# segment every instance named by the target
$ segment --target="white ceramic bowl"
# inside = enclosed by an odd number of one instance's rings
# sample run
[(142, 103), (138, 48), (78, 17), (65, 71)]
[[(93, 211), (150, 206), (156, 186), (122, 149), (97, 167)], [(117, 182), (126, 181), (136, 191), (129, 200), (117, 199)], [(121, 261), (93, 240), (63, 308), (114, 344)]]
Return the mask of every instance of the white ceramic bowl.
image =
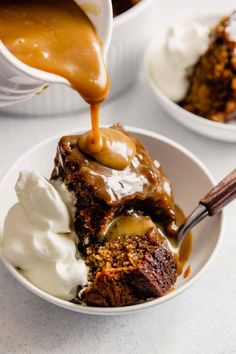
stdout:
[(184, 109), (167, 97), (158, 87), (152, 74), (150, 62), (155, 48), (155, 41), (152, 41), (148, 47), (144, 62), (146, 75), (149, 83), (152, 89), (156, 96), (158, 102), (169, 115), (183, 125), (192, 130), (202, 135), (218, 140), (232, 142), (236, 142), (236, 124), (234, 123), (227, 124), (219, 123), (214, 122), (199, 116), (188, 111)]
[(179, 0), (177, 7), (171, 6), (173, 0), (167, 0), (162, 4), (161, 13), (157, 18), (157, 22), (154, 32), (154, 37), (150, 42), (146, 49), (144, 64), (144, 69), (148, 80), (156, 96), (158, 102), (169, 115), (183, 125), (196, 132), (205, 136), (223, 141), (236, 142), (236, 123), (222, 124), (211, 121), (189, 112), (179, 106), (168, 98), (158, 87), (151, 73), (150, 64), (151, 59), (155, 54), (155, 45), (163, 36), (164, 31), (171, 25), (181, 23), (190, 23), (194, 21), (203, 22), (213, 25), (216, 21), (216, 20), (236, 9), (234, 0), (223, 1), (221, 0), (199, 0), (195, 2), (191, 2), (191, 7), (188, 0)]
[[(155, 23), (155, 10), (158, 5), (159, 1), (155, 0), (143, 0), (126, 12), (114, 18), (113, 34), (111, 43), (107, 58), (108, 65), (111, 78), (111, 91), (109, 99), (113, 97), (135, 82), (139, 74), (139, 70), (141, 66), (144, 49), (148, 35), (151, 33)], [(55, 84), (50, 87), (40, 94), (36, 95), (30, 100), (2, 108), (0, 111), (20, 115), (49, 115), (71, 113), (87, 107), (87, 105), (79, 96), (75, 91), (65, 86)]]
[[(2, 261), (15, 278), (28, 289), (42, 298), (54, 304), (73, 311), (78, 312), (97, 315), (118, 315), (135, 312), (153, 306), (158, 305), (173, 298), (181, 293), (195, 283), (204, 272), (212, 261), (216, 254), (222, 237), (223, 217), (222, 213), (216, 216), (209, 218), (196, 227), (193, 232), (193, 248), (189, 263), (191, 266), (191, 275), (186, 279), (180, 277), (176, 285), (176, 290), (161, 298), (146, 302), (142, 304), (118, 308), (100, 308), (78, 305), (65, 301), (49, 295), (33, 285), (27, 280), (2, 256)], [(151, 155), (160, 161), (166, 174), (168, 175), (172, 182), (176, 202), (181, 206), (186, 214), (190, 213), (203, 195), (211, 189), (214, 184), (213, 179), (209, 172), (199, 160), (191, 153), (182, 146), (167, 138), (157, 134), (142, 129), (127, 127), (127, 130), (136, 135), (147, 147)], [(60, 136), (56, 136), (42, 142), (31, 149), (18, 160), (7, 173), (0, 183), (0, 194), (1, 198), (0, 211), (0, 236), (2, 233), (3, 222), (9, 208), (16, 202), (16, 198), (14, 188), (19, 172), (24, 169), (36, 170), (45, 176), (50, 176), (58, 140), (62, 134), (75, 134), (71, 132), (63, 132)]]

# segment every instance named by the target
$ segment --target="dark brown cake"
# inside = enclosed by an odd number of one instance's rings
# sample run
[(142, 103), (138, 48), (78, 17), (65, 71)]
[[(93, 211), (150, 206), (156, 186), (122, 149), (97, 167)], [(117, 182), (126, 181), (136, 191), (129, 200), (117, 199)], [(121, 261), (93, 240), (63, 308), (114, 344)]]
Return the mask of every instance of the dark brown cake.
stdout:
[(194, 68), (193, 72), (190, 77), (190, 88), (184, 100), (180, 104), (183, 108), (196, 114), (214, 121), (224, 123), (236, 118), (236, 29), (236, 11), (230, 17), (226, 17), (222, 19), (215, 29), (213, 29), (210, 35), (210, 45), (208, 50), (205, 54), (201, 56)]
[(137, 3), (141, 1), (142, 0), (112, 0), (113, 10), (113, 15), (116, 16), (117, 16), (124, 12), (128, 10), (132, 7), (136, 5)]
[(119, 238), (111, 242), (107, 241), (103, 246), (98, 244), (87, 248), (87, 255), (86, 262), (90, 270), (90, 285), (82, 292), (81, 297), (87, 304), (92, 306), (113, 307), (129, 305), (143, 301), (148, 299), (162, 296), (170, 290), (175, 282), (177, 277), (177, 267), (176, 262), (171, 253), (159, 238), (157, 234), (150, 234), (145, 236), (136, 236)]
[[(136, 154), (130, 164), (126, 169), (120, 171), (111, 169), (103, 166), (95, 161), (92, 157), (85, 155), (78, 149), (78, 136), (65, 136), (59, 141), (54, 170), (52, 174), (52, 179), (56, 179), (64, 183), (68, 190), (74, 195), (75, 205), (74, 225), (79, 241), (79, 249), (84, 251), (84, 247), (102, 240), (108, 224), (115, 216), (127, 213), (136, 210), (162, 222), (168, 235), (173, 235), (176, 230), (174, 204), (169, 181), (163, 174), (162, 170), (158, 162), (154, 161), (150, 158), (146, 149), (138, 139), (131, 137), (135, 143), (136, 147)], [(112, 128), (124, 131), (120, 125), (117, 125)]]

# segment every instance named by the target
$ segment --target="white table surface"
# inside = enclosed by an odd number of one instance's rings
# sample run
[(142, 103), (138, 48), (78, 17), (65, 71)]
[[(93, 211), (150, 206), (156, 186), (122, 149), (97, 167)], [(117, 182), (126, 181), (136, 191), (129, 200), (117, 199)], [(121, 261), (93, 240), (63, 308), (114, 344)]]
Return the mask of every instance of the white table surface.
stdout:
[[(95, 317), (72, 313), (52, 305), (32, 294), (16, 281), (0, 263), (0, 354), (25, 353), (37, 353), (120, 354), (228, 354), (236, 353), (236, 228), (234, 224), (236, 217), (236, 203), (232, 203), (226, 210), (227, 223), (223, 245), (214, 263), (203, 277), (189, 290), (175, 299), (160, 306), (132, 315), (120, 317)], [(168, 136), (187, 147), (205, 163), (217, 180), (236, 167), (236, 145), (209, 140), (187, 130), (173, 121), (160, 109), (144, 78), (140, 78), (138, 84), (102, 108), (101, 121), (105, 124), (119, 121), (125, 124), (146, 128)], [(86, 111), (77, 115), (62, 117), (25, 118), (0, 116), (0, 178), (20, 155), (33, 145), (41, 140), (66, 130), (88, 125), (90, 120)]]

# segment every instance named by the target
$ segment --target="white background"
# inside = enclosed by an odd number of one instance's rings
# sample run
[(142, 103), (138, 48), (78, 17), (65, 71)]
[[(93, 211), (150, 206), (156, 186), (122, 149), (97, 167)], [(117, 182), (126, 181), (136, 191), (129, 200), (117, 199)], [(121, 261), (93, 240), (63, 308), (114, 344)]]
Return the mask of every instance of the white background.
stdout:
[[(32, 294), (16, 281), (0, 263), (0, 354), (25, 353), (37, 353), (119, 354), (232, 354), (236, 353), (236, 203), (232, 203), (226, 210), (227, 225), (225, 230), (223, 244), (215, 261), (205, 275), (188, 291), (169, 302), (157, 307), (132, 315), (120, 317), (95, 317), (77, 314), (56, 307)], [(188, 148), (204, 162), (217, 180), (236, 167), (236, 144), (223, 143), (207, 139), (185, 129), (162, 112), (144, 78), (142, 76), (136, 86), (125, 91), (123, 95), (104, 105), (101, 114), (101, 122), (105, 124), (117, 122), (145, 128), (168, 136)], [(87, 112), (81, 112), (76, 115), (60, 117), (25, 118), (6, 116), (0, 116), (0, 178), (20, 155), (33, 145), (46, 138), (59, 133), (63, 134), (63, 130), (75, 129), (89, 124), (89, 116)]]

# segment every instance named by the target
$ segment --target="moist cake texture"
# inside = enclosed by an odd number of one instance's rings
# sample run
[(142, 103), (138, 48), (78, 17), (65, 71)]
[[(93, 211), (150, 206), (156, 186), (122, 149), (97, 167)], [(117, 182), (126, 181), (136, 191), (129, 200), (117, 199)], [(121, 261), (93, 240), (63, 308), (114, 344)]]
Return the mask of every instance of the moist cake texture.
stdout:
[(217, 122), (226, 123), (236, 118), (236, 28), (236, 11), (229, 17), (224, 17), (216, 27), (210, 32), (210, 45), (206, 53), (200, 57), (199, 61), (195, 66), (192, 73), (189, 78), (190, 82), (190, 87), (185, 99), (179, 104), (184, 108), (189, 111), (201, 116)]
[[(169, 181), (163, 173), (159, 163), (151, 159), (146, 149), (140, 141), (131, 135), (130, 137), (136, 145), (136, 154), (127, 168), (121, 171), (108, 168), (98, 163), (91, 157), (82, 153), (78, 147), (78, 136), (67, 136), (62, 138), (59, 142), (55, 162), (55, 167), (52, 175), (52, 179), (61, 181), (72, 194), (75, 201), (75, 206), (74, 225), (79, 241), (79, 250), (83, 251), (85, 247), (102, 240), (109, 224), (116, 216), (137, 211), (150, 216), (155, 220), (162, 222), (167, 235), (172, 236), (176, 233), (175, 214), (173, 197)], [(128, 135), (119, 124), (112, 128), (117, 129)]]
[(78, 289), (78, 298), (90, 306), (113, 307), (130, 305), (162, 296), (171, 290), (177, 278), (177, 259), (169, 249), (167, 240), (163, 233), (168, 237), (174, 237), (177, 231), (175, 209), (171, 187), (168, 179), (164, 174), (158, 161), (152, 159), (141, 142), (133, 136), (128, 134), (121, 125), (116, 125), (111, 128), (123, 133), (132, 140), (135, 146), (134, 152), (127, 167), (121, 170), (109, 168), (99, 163), (92, 156), (79, 150), (79, 136), (65, 136), (59, 141), (52, 178), (66, 187), (72, 197), (74, 203), (73, 222), (78, 242), (78, 249), (81, 253), (89, 270), (89, 285), (83, 289)]
[(148, 299), (162, 296), (171, 289), (177, 278), (177, 268), (176, 261), (173, 256), (157, 233), (152, 233), (142, 236), (133, 236), (118, 238), (110, 243), (109, 240), (102, 245), (97, 244), (87, 248), (87, 252), (86, 263), (90, 270), (90, 284), (82, 293), (81, 297), (88, 305), (105, 307), (124, 306), (140, 302)]

